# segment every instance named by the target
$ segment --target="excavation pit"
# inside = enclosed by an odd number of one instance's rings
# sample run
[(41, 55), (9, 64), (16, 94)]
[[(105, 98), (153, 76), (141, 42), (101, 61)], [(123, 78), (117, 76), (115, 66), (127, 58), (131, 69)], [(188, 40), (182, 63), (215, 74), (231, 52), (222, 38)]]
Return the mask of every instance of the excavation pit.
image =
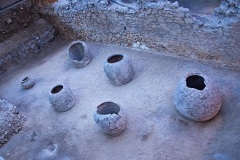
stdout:
[[(146, 159), (196, 159), (200, 160), (213, 159), (215, 155), (226, 155), (230, 159), (239, 159), (240, 138), (239, 131), (240, 118), (236, 112), (240, 110), (239, 75), (240, 61), (239, 52), (239, 1), (225, 0), (219, 8), (213, 9), (219, 6), (206, 3), (202, 1), (185, 1), (187, 5), (194, 2), (197, 7), (185, 6), (179, 0), (179, 4), (161, 0), (129, 1), (125, 3), (120, 0), (109, 1), (105, 0), (49, 0), (45, 1), (37, 0), (32, 4), (29, 0), (15, 6), (10, 10), (6, 8), (0, 12), (0, 57), (0, 98), (6, 99), (17, 108), (13, 115), (22, 114), (28, 118), (20, 133), (14, 135), (0, 150), (0, 155), (5, 159), (16, 159), (21, 160), (32, 159), (36, 160), (49, 159), (86, 159), (93, 160), (97, 159), (116, 160), (129, 159), (133, 160)], [(223, 101), (220, 112), (207, 121), (195, 122), (202, 119), (190, 120), (183, 116), (177, 111), (173, 102), (174, 92), (181, 77), (183, 78), (182, 85), (189, 92), (183, 97), (188, 97), (187, 103), (195, 102), (196, 108), (189, 112), (195, 117), (199, 113), (209, 114), (212, 110), (203, 110), (213, 101), (217, 101), (216, 92), (204, 94), (210, 90), (212, 84), (208, 83), (208, 78), (212, 78), (219, 87), (218, 91), (222, 93)], [(47, 102), (50, 95), (56, 96), (62, 94), (57, 101), (62, 103), (61, 107), (66, 107), (70, 96), (74, 100), (75, 106), (67, 112), (53, 108), (52, 103)], [(23, 90), (19, 83), (26, 74), (36, 79), (37, 84), (33, 89)], [(103, 102), (110, 101), (117, 104), (120, 108), (115, 107), (97, 112), (97, 107)], [(195, 76), (197, 71), (202, 78), (188, 78), (184, 75), (189, 72), (195, 73), (187, 76)], [(107, 60), (110, 55), (124, 55), (118, 60)], [(64, 93), (66, 89), (71, 89), (73, 94), (65, 97)], [(6, 127), (13, 126), (19, 119), (15, 119), (13, 123), (7, 123)], [(63, 88), (52, 90), (56, 84), (61, 84)], [(90, 55), (86, 54), (91, 52), (92, 61), (85, 59)], [(53, 144), (57, 146), (49, 149), (47, 144)], [(194, 79), (201, 82), (195, 85)], [(181, 97), (179, 105), (184, 104)], [(104, 69), (104, 65), (112, 66)], [(105, 69), (109, 76), (104, 75)], [(132, 61), (126, 63), (127, 58)], [(121, 117), (126, 118), (118, 122)], [(18, 125), (14, 130), (18, 131)], [(98, 116), (92, 117), (93, 113)]]

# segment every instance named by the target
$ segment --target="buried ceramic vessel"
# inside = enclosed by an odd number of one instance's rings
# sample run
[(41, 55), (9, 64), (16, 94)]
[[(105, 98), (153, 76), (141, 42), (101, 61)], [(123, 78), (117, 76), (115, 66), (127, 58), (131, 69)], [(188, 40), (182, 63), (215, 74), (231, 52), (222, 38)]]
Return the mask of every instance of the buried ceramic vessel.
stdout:
[(112, 102), (104, 102), (97, 107), (97, 111), (94, 114), (94, 119), (97, 124), (101, 126), (102, 130), (107, 134), (111, 136), (117, 136), (121, 134), (125, 131), (126, 127), (126, 119), (119, 105), (116, 104)]
[(53, 107), (57, 112), (64, 112), (69, 110), (73, 107), (75, 103), (72, 92), (70, 89), (65, 86), (61, 85), (57, 85), (51, 90), (49, 100)]
[(114, 85), (118, 85), (117, 86), (125, 84), (129, 82), (133, 79), (133, 73), (134, 75), (133, 66), (131, 60), (127, 55), (123, 54), (115, 54), (108, 57), (108, 58), (104, 65), (104, 70), (106, 75)]
[(91, 56), (90, 51), (87, 44), (83, 42), (78, 40), (79, 41), (73, 41), (70, 45), (68, 49), (68, 54), (69, 58), (74, 66), (74, 67), (78, 68), (82, 68), (89, 64), (91, 60)]
[(32, 88), (34, 86), (35, 82), (32, 78), (31, 80), (30, 77), (26, 77), (22, 79), (21, 82), (22, 88), (27, 89)]
[(212, 80), (205, 76), (201, 74), (197, 73), (192, 73), (187, 75), (182, 79), (181, 79), (177, 87), (174, 97), (174, 102), (178, 111), (184, 116), (189, 119), (191, 120), (198, 121), (206, 121), (214, 117), (219, 111), (221, 107), (222, 101), (222, 96), (218, 87)]

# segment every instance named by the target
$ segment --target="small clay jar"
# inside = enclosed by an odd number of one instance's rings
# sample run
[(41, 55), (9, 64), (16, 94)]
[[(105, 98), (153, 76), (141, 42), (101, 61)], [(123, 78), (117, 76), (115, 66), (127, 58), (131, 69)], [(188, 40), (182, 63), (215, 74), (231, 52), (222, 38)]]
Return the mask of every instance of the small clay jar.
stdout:
[(64, 112), (69, 110), (73, 107), (75, 103), (72, 92), (68, 87), (62, 85), (58, 85), (54, 87), (53, 87), (52, 91), (51, 89), (49, 100), (53, 107), (57, 112)]
[(133, 79), (134, 72), (133, 70), (133, 66), (131, 60), (127, 55), (123, 54), (115, 54), (110, 56), (109, 56), (107, 60), (104, 65), (104, 70), (106, 75), (114, 85), (119, 86), (125, 84), (129, 82)]
[(111, 136), (117, 136), (121, 134), (125, 131), (126, 127), (126, 119), (119, 105), (116, 104), (112, 102), (104, 102), (97, 107), (97, 111), (94, 114), (94, 119), (97, 124), (101, 126), (102, 130), (107, 134)]
[(21, 82), (22, 88), (27, 89), (32, 88), (33, 87), (35, 83), (33, 79), (30, 79), (30, 77), (26, 77), (22, 79)]
[(178, 111), (184, 116), (189, 119), (195, 121), (206, 121), (212, 119), (219, 111), (221, 107), (222, 101), (222, 96), (218, 87), (211, 79), (204, 75), (199, 73), (190, 73), (181, 79), (177, 87), (174, 97), (174, 102)]
[(68, 49), (68, 56), (74, 66), (74, 67), (78, 68), (82, 68), (89, 64), (91, 60), (91, 56), (90, 51), (87, 44), (83, 42), (78, 40), (79, 41), (73, 41), (70, 45)]

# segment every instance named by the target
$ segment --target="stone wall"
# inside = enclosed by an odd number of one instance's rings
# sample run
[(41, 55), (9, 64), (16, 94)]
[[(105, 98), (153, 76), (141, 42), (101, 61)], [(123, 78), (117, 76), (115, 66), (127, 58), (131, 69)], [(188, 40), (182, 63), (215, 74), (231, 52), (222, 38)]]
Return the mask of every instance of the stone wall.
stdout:
[(0, 11), (0, 43), (12, 36), (13, 34), (22, 29), (25, 28), (35, 20), (39, 19), (39, 15), (33, 8), (32, 3), (28, 1), (26, 1), (19, 3), (20, 4), (14, 6), (9, 9), (7, 9)]
[(42, 48), (48, 43), (54, 39), (56, 35), (56, 31), (55, 28), (46, 21), (43, 19), (37, 19), (39, 20), (35, 21), (31, 24), (25, 30), (21, 30), (13, 35), (13, 36), (1, 43), (0, 44), (0, 75), (7, 71), (8, 69), (17, 64), (19, 64), (25, 60), (39, 53)]
[(43, 19), (41, 19), (39, 14), (35, 10), (32, 2), (25, 0), (13, 5), (8, 7), (5, 9), (0, 11), (0, 75), (5, 72), (10, 68), (15, 65), (20, 63), (38, 53), (46, 44), (54, 39), (56, 35), (56, 31), (54, 27), (49, 24), (48, 22)]
[[(240, 68), (240, 29), (239, 6), (239, 2), (230, 0), (225, 1), (214, 14), (210, 16), (198, 15), (192, 15), (189, 10), (178, 6), (178, 3), (171, 3), (167, 1), (160, 1), (146, 2), (142, 1), (135, 4), (124, 4), (120, 2), (116, 3), (103, 1), (96, 1), (92, 0), (86, 1), (75, 1), (59, 0), (59, 1), (40, 10), (41, 14), (47, 19), (64, 35), (69, 38), (95, 42), (120, 44), (126, 46), (138, 46), (151, 49), (173, 55), (181, 56), (189, 58), (205, 60), (234, 68)], [(238, 11), (228, 15), (223, 13), (227, 12), (229, 8)], [(225, 8), (221, 6), (228, 4)]]
[(238, 16), (239, 18), (240, 14), (240, 1), (238, 0), (224, 0), (223, 2), (222, 0), (220, 7), (215, 10), (215, 14), (220, 16), (225, 17)]

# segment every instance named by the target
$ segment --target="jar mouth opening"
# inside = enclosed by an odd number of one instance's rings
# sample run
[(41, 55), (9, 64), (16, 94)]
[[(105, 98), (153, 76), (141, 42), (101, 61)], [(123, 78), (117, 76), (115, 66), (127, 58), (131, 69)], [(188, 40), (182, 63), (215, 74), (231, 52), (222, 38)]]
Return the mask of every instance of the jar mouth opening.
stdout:
[(120, 111), (120, 106), (112, 102), (105, 102), (101, 104), (97, 107), (97, 113), (101, 115), (114, 114), (118, 114)]
[(72, 44), (69, 48), (68, 53), (69, 51), (69, 57), (73, 60), (79, 61), (83, 60), (86, 55), (85, 56), (85, 51), (83, 43), (79, 42)]
[(63, 85), (58, 85), (54, 87), (51, 91), (52, 95), (53, 94), (59, 93), (63, 88)]
[(198, 75), (192, 75), (186, 78), (186, 86), (190, 88), (193, 88), (199, 90), (204, 90), (205, 86), (206, 88), (205, 80), (202, 76)]
[(119, 54), (115, 55), (113, 55), (108, 58), (107, 62), (110, 63), (115, 63), (121, 61), (123, 59), (123, 55)]
[(29, 80), (31, 78), (27, 77), (24, 77), (22, 80), (22, 82), (25, 82)]
[(186, 83), (187, 87), (189, 88), (193, 88), (199, 90), (204, 90), (204, 89), (206, 86), (205, 82), (204, 84), (205, 79), (201, 76), (197, 75), (192, 75), (188, 77), (187, 76)]

